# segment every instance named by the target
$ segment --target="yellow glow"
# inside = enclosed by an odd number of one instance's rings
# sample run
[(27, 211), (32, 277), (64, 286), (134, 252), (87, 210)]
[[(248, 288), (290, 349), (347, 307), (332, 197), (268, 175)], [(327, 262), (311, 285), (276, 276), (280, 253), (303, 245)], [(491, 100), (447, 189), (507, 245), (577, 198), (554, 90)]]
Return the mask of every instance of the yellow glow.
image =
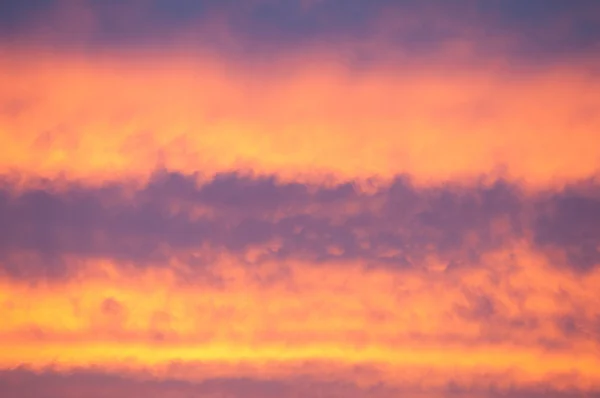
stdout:
[[(432, 369), (449, 380), (457, 369), (472, 377), (483, 370), (502, 375), (504, 382), (529, 383), (549, 380), (553, 375), (573, 372), (594, 385), (600, 385), (600, 347), (590, 334), (567, 335), (556, 327), (557, 317), (567, 314), (583, 321), (584, 328), (600, 306), (597, 288), (600, 284), (600, 271), (580, 276), (548, 266), (544, 257), (532, 251), (523, 243), (510, 249), (488, 254), (480, 262), (458, 270), (441, 272), (434, 267), (409, 270), (365, 269), (358, 263), (330, 263), (325, 269), (300, 262), (289, 262), (290, 274), (261, 283), (259, 275), (268, 275), (274, 264), (246, 268), (233, 257), (224, 255), (210, 269), (181, 278), (168, 268), (131, 269), (108, 261), (90, 260), (79, 276), (35, 285), (4, 278), (0, 287), (0, 307), (3, 321), (0, 325), (0, 367), (24, 365), (36, 368), (52, 365), (62, 369), (84, 366), (100, 366), (110, 370), (125, 365), (130, 369), (152, 369), (156, 372), (173, 362), (214, 364), (224, 375), (235, 376), (243, 363), (265, 374), (280, 374), (279, 363), (290, 365), (312, 362), (322, 362), (346, 366), (362, 364), (382, 369), (392, 385), (395, 379), (389, 374), (407, 369)], [(485, 314), (476, 315), (477, 295), (489, 296), (494, 302), (494, 313), (487, 319)], [(528, 329), (521, 328), (514, 322), (532, 315), (537, 316), (537, 325)], [(518, 265), (507, 273), (510, 254), (515, 254)], [(553, 341), (566, 347), (561, 350), (545, 345), (542, 341)], [(205, 272), (223, 281), (216, 285), (208, 281)], [(505, 275), (499, 282), (490, 276), (494, 273)], [(203, 377), (193, 372), (194, 379)]]

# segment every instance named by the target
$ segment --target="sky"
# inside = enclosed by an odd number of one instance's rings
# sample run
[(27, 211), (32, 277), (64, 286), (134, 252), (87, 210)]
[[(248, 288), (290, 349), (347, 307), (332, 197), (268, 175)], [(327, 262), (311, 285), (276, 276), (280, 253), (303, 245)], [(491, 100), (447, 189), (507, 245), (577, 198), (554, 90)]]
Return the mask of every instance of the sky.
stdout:
[(0, 396), (10, 398), (129, 397), (210, 398), (600, 397), (600, 2), (593, 0), (219, 0), (8, 0), (0, 2)]

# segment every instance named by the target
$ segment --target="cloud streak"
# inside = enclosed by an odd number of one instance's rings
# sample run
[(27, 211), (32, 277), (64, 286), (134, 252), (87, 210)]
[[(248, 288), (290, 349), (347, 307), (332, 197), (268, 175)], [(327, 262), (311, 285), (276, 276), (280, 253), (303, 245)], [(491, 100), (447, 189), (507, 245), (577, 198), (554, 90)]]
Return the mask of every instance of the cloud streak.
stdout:
[(515, 184), (504, 181), (467, 185), (461, 184), (421, 187), (412, 184), (407, 177), (399, 177), (389, 184), (369, 188), (353, 182), (325, 185), (282, 182), (275, 177), (222, 174), (208, 181), (199, 181), (197, 175), (157, 172), (146, 185), (133, 190), (127, 183), (115, 183), (95, 188), (75, 183), (58, 188), (43, 182), (36, 188), (21, 189), (7, 179), (0, 191), (0, 214), (4, 221), (0, 233), (3, 237), (0, 246), (6, 271), (17, 275), (21, 269), (18, 260), (11, 260), (11, 254), (26, 252), (39, 255), (42, 260), (38, 270), (43, 275), (59, 264), (62, 255), (128, 260), (140, 264), (160, 263), (174, 257), (202, 266), (210, 259), (202, 254), (211, 250), (223, 250), (237, 255), (249, 264), (270, 260), (302, 259), (313, 261), (317, 264), (340, 260), (372, 262), (395, 268), (415, 267), (430, 255), (436, 255), (450, 267), (459, 267), (489, 251), (508, 246), (519, 241), (529, 241), (556, 265), (585, 271), (600, 264), (600, 232), (596, 226), (600, 221), (600, 198), (597, 184), (588, 183), (551, 192), (532, 193)]
[[(350, 396), (359, 398), (366, 397), (389, 398), (401, 395), (415, 396), (424, 394), (422, 388), (417, 385), (400, 388), (382, 385), (366, 388), (351, 383), (337, 382), (321, 382), (301, 377), (288, 381), (269, 381), (240, 378), (231, 379), (217, 378), (203, 382), (193, 383), (175, 380), (166, 380), (156, 381), (144, 379), (133, 380), (113, 375), (82, 371), (65, 374), (50, 372), (41, 374), (19, 370), (0, 374), (0, 390), (11, 392), (17, 390), (22, 391), (22, 397), (57, 398), (73, 392), (93, 398), (111, 396), (119, 398), (141, 393), (150, 398), (167, 396), (177, 398), (200, 394), (209, 397), (258, 397), (301, 396), (305, 394), (319, 394), (324, 397), (343, 397)], [(440, 397), (449, 397), (458, 395), (468, 397), (491, 397), (505, 396), (505, 392), (500, 392), (494, 389), (462, 387), (456, 383), (451, 383), (446, 386), (440, 387), (433, 396)], [(541, 386), (526, 388), (527, 389), (511, 389), (509, 395), (516, 397), (568, 397), (582, 392), (575, 389), (566, 389), (562, 391), (550, 391)], [(591, 397), (596, 397), (598, 393), (587, 393)]]

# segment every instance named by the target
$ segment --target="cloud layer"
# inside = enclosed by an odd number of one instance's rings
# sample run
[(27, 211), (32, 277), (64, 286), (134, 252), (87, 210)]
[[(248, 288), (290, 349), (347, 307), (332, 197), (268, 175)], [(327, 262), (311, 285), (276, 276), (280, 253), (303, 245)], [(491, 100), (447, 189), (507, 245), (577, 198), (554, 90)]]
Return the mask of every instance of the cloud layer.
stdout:
[(299, 53), (296, 58), (254, 67), (223, 61), (208, 55), (158, 53), (89, 56), (7, 52), (1, 64), (3, 89), (0, 95), (0, 137), (4, 143), (0, 165), (3, 169), (50, 178), (64, 177), (96, 183), (117, 179), (144, 179), (158, 166), (187, 174), (199, 171), (209, 176), (225, 171), (252, 170), (260, 174), (276, 174), (286, 179), (321, 180), (328, 175), (340, 179), (392, 178), (399, 174), (408, 174), (422, 185), (450, 180), (505, 177), (541, 186), (592, 177), (597, 171), (600, 154), (596, 141), (599, 122), (598, 79), (590, 63), (519, 70), (500, 64), (448, 67), (443, 55), (433, 61), (394, 66), (382, 65), (357, 74), (336, 61), (326, 61), (326, 53)]
[[(142, 187), (114, 183), (96, 188), (80, 183), (58, 185), (44, 180), (19, 187), (18, 180), (4, 180), (0, 212), (5, 222), (2, 229), (3, 311), (5, 322), (0, 332), (5, 343), (1, 365), (23, 364), (37, 369), (53, 365), (60, 371), (99, 366), (106, 371), (148, 372), (157, 378), (178, 362), (187, 369), (182, 379), (204, 380), (208, 377), (255, 377), (260, 374), (283, 382), (301, 371), (323, 383), (328, 379), (318, 369), (336, 369), (336, 380), (353, 383), (352, 366), (368, 366), (365, 381), (370, 387), (384, 382), (394, 388), (409, 388), (416, 379), (433, 392), (456, 381), (463, 388), (485, 388), (473, 379), (488, 374), (505, 389), (511, 384), (527, 389), (545, 383), (553, 388), (597, 388), (600, 378), (596, 372), (600, 331), (600, 307), (595, 291), (599, 282), (597, 214), (600, 204), (597, 185), (588, 180), (556, 191), (532, 192), (510, 182), (415, 187), (406, 176), (387, 185), (367, 186), (356, 184), (322, 185), (284, 182), (268, 177), (222, 174), (209, 181), (161, 170)], [(393, 382), (393, 375), (410, 371), (414, 378)], [(196, 362), (210, 365), (210, 371), (194, 371)], [(318, 367), (303, 364), (317, 361)]]
[(401, 1), (291, 0), (119, 2), (40, 1), (0, 3), (0, 349), (0, 395), (11, 397), (271, 397), (524, 396), (597, 396), (600, 392), (600, 145), (600, 81), (598, 75), (599, 3), (592, 1)]
[(242, 2), (202, 0), (192, 2), (185, 0), (154, 0), (143, 4), (136, 0), (113, 3), (87, 1), (52, 0), (22, 3), (6, 3), (1, 6), (2, 24), (0, 40), (12, 45), (89, 49), (186, 46), (214, 50), (226, 56), (248, 58), (277, 55), (309, 47), (324, 47), (334, 51), (343, 50), (356, 65), (364, 65), (395, 53), (406, 53), (412, 56), (431, 55), (448, 49), (468, 47), (485, 57), (497, 56), (499, 52), (517, 62), (555, 61), (568, 57), (587, 55), (597, 49), (600, 32), (597, 27), (600, 8), (594, 0), (583, 0), (573, 3), (534, 0), (525, 3), (515, 0), (501, 1), (461, 0), (450, 3), (436, 0), (425, 4), (411, 0), (376, 0), (365, 2), (358, 0), (249, 0)]
[[(58, 188), (41, 181), (25, 190), (7, 178), (0, 190), (0, 213), (2, 220), (0, 251), (10, 274), (12, 252), (26, 252), (39, 255), (43, 261), (39, 270), (42, 275), (61, 263), (53, 260), (68, 255), (133, 261), (140, 264), (163, 262), (175, 257), (202, 265), (201, 247), (227, 251), (253, 263), (270, 260), (305, 259), (319, 264), (339, 260), (384, 264), (393, 268), (417, 267), (427, 256), (436, 255), (450, 267), (460, 267), (461, 263), (474, 261), (483, 254), (526, 240), (540, 252), (546, 253), (554, 265), (585, 271), (600, 264), (600, 195), (600, 187), (593, 182), (583, 182), (560, 190), (530, 193), (517, 184), (499, 180), (493, 183), (461, 184), (419, 187), (411, 183), (409, 177), (400, 177), (387, 184), (367, 186), (351, 182), (329, 185), (282, 182), (275, 177), (222, 174), (202, 183), (197, 175), (156, 172), (146, 185), (135, 189), (126, 183), (113, 183), (95, 188), (75, 183)], [(11, 268), (17, 272), (26, 268), (18, 264)]]

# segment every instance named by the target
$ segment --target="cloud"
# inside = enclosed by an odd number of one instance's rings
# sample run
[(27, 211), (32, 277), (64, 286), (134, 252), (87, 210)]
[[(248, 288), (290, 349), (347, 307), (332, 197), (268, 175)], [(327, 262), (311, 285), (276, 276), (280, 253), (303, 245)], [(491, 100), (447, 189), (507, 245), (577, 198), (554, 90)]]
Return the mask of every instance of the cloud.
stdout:
[(544, 209), (537, 217), (535, 222), (536, 240), (539, 244), (548, 248), (561, 247), (565, 249), (566, 261), (579, 265), (585, 268), (593, 267), (600, 262), (600, 199), (596, 185), (587, 186), (582, 189), (568, 189), (551, 197), (541, 205)]
[(362, 192), (350, 183), (328, 186), (278, 182), (275, 177), (248, 177), (226, 173), (199, 185), (195, 176), (187, 176), (176, 173), (158, 173), (146, 186), (133, 191), (125, 184), (111, 184), (97, 189), (73, 184), (64, 189), (48, 187), (21, 191), (7, 182), (0, 193), (0, 213), (4, 222), (2, 226), (0, 251), (9, 264), (11, 253), (29, 252), (38, 254), (52, 266), (51, 258), (66, 255), (127, 260), (141, 263), (158, 262), (208, 246), (245, 256), (252, 250), (272, 246), (254, 260), (302, 258), (318, 262), (341, 259), (381, 262), (396, 266), (411, 266), (433, 253), (455, 262), (475, 257), (522, 235), (523, 209), (527, 204), (518, 187), (502, 182), (490, 186), (478, 185), (471, 187), (450, 186), (418, 188), (402, 177), (372, 193)]
[(83, 395), (89, 397), (126, 397), (136, 393), (150, 398), (166, 396), (180, 398), (200, 395), (204, 397), (286, 397), (304, 396), (305, 393), (315, 397), (380, 398), (390, 398), (401, 394), (405, 396), (440, 397), (475, 397), (490, 398), (508, 395), (512, 397), (567, 397), (583, 393), (591, 397), (600, 396), (596, 391), (585, 392), (575, 389), (549, 390), (541, 386), (501, 389), (491, 387), (485, 388), (478, 387), (472, 388), (463, 386), (455, 382), (433, 389), (426, 389), (416, 383), (400, 387), (383, 384), (366, 388), (351, 382), (339, 381), (326, 382), (298, 377), (285, 380), (264, 380), (249, 378), (216, 378), (200, 382), (131, 378), (105, 373), (92, 369), (88, 370), (84, 369), (69, 373), (47, 372), (33, 372), (22, 369), (0, 372), (0, 391), (5, 391), (12, 398), (55, 398), (68, 396)]
[[(21, 189), (6, 180), (0, 191), (0, 213), (2, 219), (0, 251), (4, 269), (15, 275), (21, 271), (17, 253), (28, 253), (44, 259), (38, 272), (49, 275), (60, 271), (61, 256), (78, 256), (129, 261), (139, 265), (160, 263), (167, 264), (170, 258), (178, 258), (200, 266), (211, 261), (198, 256), (206, 249), (227, 251), (252, 264), (270, 260), (305, 259), (317, 264), (340, 260), (361, 261), (365, 264), (386, 264), (392, 268), (417, 267), (433, 254), (453, 268), (475, 261), (483, 254), (528, 239), (557, 265), (582, 270), (599, 265), (597, 247), (600, 243), (600, 232), (596, 227), (594, 207), (600, 202), (596, 194), (569, 188), (548, 193), (528, 192), (518, 185), (501, 180), (494, 183), (459, 184), (419, 187), (403, 176), (368, 192), (353, 182), (327, 185), (279, 182), (275, 176), (246, 176), (239, 174), (223, 174), (202, 182), (198, 176), (158, 171), (146, 185), (134, 189), (126, 183), (113, 183), (96, 188), (74, 183), (57, 188), (50, 185)], [(30, 266), (24, 276), (36, 270)]]
[[(422, 391), (418, 387), (401, 389), (389, 387), (385, 385), (364, 389), (350, 383), (321, 383), (308, 380), (268, 381), (248, 379), (217, 379), (199, 383), (195, 383), (167, 380), (135, 380), (89, 371), (82, 371), (66, 374), (47, 372), (41, 374), (18, 370), (0, 374), (0, 385), (16, 398), (38, 397), (43, 398), (63, 397), (72, 394), (84, 395), (90, 397), (125, 397), (134, 394), (142, 394), (150, 398), (167, 396), (172, 397), (188, 397), (200, 394), (207, 397), (259, 397), (302, 396), (302, 394), (313, 394), (317, 396), (359, 398), (364, 397), (387, 398), (402, 394), (411, 396), (412, 394), (427, 397), (463, 396), (468, 397), (495, 397), (501, 395), (536, 397), (540, 396), (563, 397), (581, 392), (576, 390), (559, 392), (546, 391), (542, 388), (514, 389), (508, 392), (500, 392), (493, 389), (483, 390), (469, 390), (450, 384), (445, 388), (430, 392)], [(588, 396), (595, 397), (597, 393), (591, 392)]]
[(600, 300), (600, 207), (598, 129), (600, 125), (595, 49), (599, 36), (597, 2), (527, 1), (367, 1), (135, 1), (122, 2), (53, 1), (0, 4), (0, 274), (0, 392), (20, 396), (345, 396), (519, 396), (597, 394), (600, 388)]
[(598, 155), (595, 132), (599, 125), (598, 80), (586, 60), (565, 66), (552, 65), (524, 70), (494, 63), (453, 68), (442, 55), (430, 61), (414, 61), (392, 65), (380, 64), (359, 73), (319, 52), (309, 52), (284, 60), (275, 59), (268, 65), (251, 66), (189, 51), (71, 54), (8, 50), (0, 65), (3, 89), (0, 95), (0, 138), (5, 143), (0, 158), (1, 169), (29, 176), (83, 180), (92, 185), (122, 179), (144, 181), (158, 167), (186, 174), (198, 172), (209, 178), (217, 173), (251, 170), (260, 174), (274, 174), (289, 181), (323, 182), (325, 176), (340, 180), (379, 178), (390, 179), (407, 173), (418, 184), (437, 184), (450, 180), (472, 181), (485, 176), (492, 178), (502, 177), (540, 187), (593, 177), (598, 171)]
[(451, 4), (438, 1), (425, 5), (419, 2), (379, 0), (365, 2), (358, 0), (326, 0), (314, 1), (292, 0), (252, 0), (240, 2), (204, 0), (193, 2), (185, 0), (171, 1), (155, 0), (147, 4), (134, 1), (114, 3), (51, 1), (3, 5), (1, 11), (4, 18), (0, 38), (9, 43), (30, 44), (48, 43), (55, 46), (69, 48), (112, 48), (141, 46), (166, 47), (184, 43), (189, 47), (208, 48), (235, 56), (251, 57), (255, 54), (274, 55), (309, 47), (324, 46), (333, 49), (343, 47), (355, 54), (358, 62), (400, 52), (406, 52), (418, 56), (469, 42), (480, 56), (500, 53), (515, 60), (537, 61), (585, 53), (597, 48), (600, 32), (596, 29), (598, 6), (594, 1), (581, 1), (567, 6), (561, 1), (531, 1), (525, 5), (517, 1), (458, 1)]
[[(7, 273), (1, 277), (0, 302), (4, 319), (0, 332), (4, 345), (0, 368), (20, 364), (37, 367), (54, 364), (61, 369), (96, 366), (113, 371), (123, 365), (139, 370), (147, 366), (155, 373), (175, 360), (185, 364), (200, 362), (214, 366), (221, 376), (241, 376), (245, 365), (262, 374), (284, 373), (278, 362), (291, 366), (306, 361), (327, 361), (341, 366), (375, 364), (381, 373), (375, 380), (388, 380), (403, 369), (432, 369), (440, 374), (433, 384), (450, 383), (455, 368), (469, 387), (482, 369), (496, 375), (491, 378), (522, 386), (548, 382), (555, 388), (563, 385), (551, 377), (573, 371), (579, 376), (576, 386), (597, 386), (598, 302), (596, 291), (600, 269), (568, 260), (574, 245), (560, 209), (565, 198), (593, 198), (598, 189), (591, 183), (574, 185), (561, 190), (534, 192), (508, 182), (416, 186), (406, 177), (368, 188), (352, 182), (326, 185), (284, 182), (272, 176), (223, 174), (209, 180), (161, 170), (143, 186), (113, 183), (95, 188), (84, 183), (49, 181), (20, 185), (5, 179), (0, 199), (2, 264)], [(565, 241), (546, 239), (566, 233)]]
[[(272, 261), (250, 267), (233, 256), (219, 255), (205, 272), (184, 272), (186, 263), (170, 262), (172, 268), (138, 268), (116, 261), (79, 259), (76, 277), (44, 280), (1, 278), (0, 303), (2, 312), (0, 369), (21, 365), (32, 370), (52, 366), (62, 373), (86, 366), (121, 374), (148, 372), (154, 377), (194, 381), (215, 377), (245, 377), (283, 381), (302, 375), (324, 382), (335, 380), (366, 383), (367, 387), (385, 383), (396, 387), (417, 382), (426, 392), (454, 382), (461, 388), (525, 389), (543, 385), (555, 392), (570, 389), (596, 390), (600, 384), (598, 357), (598, 269), (579, 275), (549, 265), (546, 258), (525, 245), (491, 252), (462, 268), (439, 272), (440, 260), (428, 259), (430, 267), (395, 270), (383, 267), (367, 269), (360, 261), (330, 261), (317, 266), (309, 261)], [(348, 369), (364, 366), (371, 370), (359, 377)]]

